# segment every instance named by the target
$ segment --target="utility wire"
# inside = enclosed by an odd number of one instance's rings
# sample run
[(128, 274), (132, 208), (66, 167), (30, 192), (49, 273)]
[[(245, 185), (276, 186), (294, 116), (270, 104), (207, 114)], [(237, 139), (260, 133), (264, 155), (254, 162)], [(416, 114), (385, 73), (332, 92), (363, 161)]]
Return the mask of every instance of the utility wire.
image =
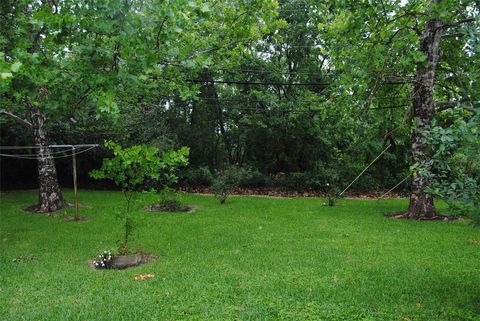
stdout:
[[(339, 73), (337, 72), (321, 72), (323, 71), (315, 72), (295, 71), (289, 72), (291, 71), (279, 71), (260, 69), (254, 69), (248, 68), (250, 69), (238, 68), (215, 68), (215, 70), (221, 70), (227, 72), (236, 72), (234, 71), (249, 73), (269, 74), (288, 75), (292, 74), (307, 75), (318, 75), (326, 77), (337, 77)], [(162, 62), (161, 65), (173, 67), (178, 67), (188, 69), (188, 67), (178, 63)], [(304, 46), (307, 47), (309, 46)]]
[(203, 83), (226, 84), (230, 84), (253, 85), (262, 85), (267, 86), (271, 85), (282, 86), (327, 86), (331, 84), (329, 83), (296, 83), (274, 82), (252, 82), (246, 81), (224, 80), (212, 80), (192, 79), (186, 79), (186, 81), (194, 83)]
[[(241, 68), (214, 68), (214, 70), (221, 70), (227, 72), (233, 72), (235, 71), (249, 73), (269, 74), (286, 75), (294, 74), (303, 75), (313, 75), (325, 77), (330, 78), (335, 78), (344, 73), (339, 71), (320, 71), (316, 72), (298, 71), (291, 71), (293, 72), (285, 71), (281, 71), (260, 69), (256, 69), (248, 68), (249, 69)], [(391, 81), (398, 80), (402, 80), (401, 83), (403, 84), (408, 83), (408, 81), (414, 80), (414, 76), (398, 76), (394, 75), (388, 76), (389, 75), (382, 77), (386, 79), (386, 80), (391, 79)], [(177, 67), (187, 69), (189, 68), (179, 63), (175, 63), (164, 61), (159, 64), (172, 67)]]

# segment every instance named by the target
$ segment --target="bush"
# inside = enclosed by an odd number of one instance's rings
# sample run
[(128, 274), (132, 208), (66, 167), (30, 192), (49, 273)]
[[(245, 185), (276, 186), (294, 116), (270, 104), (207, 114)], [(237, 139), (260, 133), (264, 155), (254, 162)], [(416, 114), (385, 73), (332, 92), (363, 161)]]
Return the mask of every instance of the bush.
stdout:
[(220, 204), (224, 204), (227, 198), (234, 190), (238, 186), (240, 181), (245, 175), (245, 171), (237, 166), (231, 166), (218, 172), (215, 177), (213, 185), (215, 195), (219, 200)]
[(323, 205), (332, 207), (336, 205), (336, 203), (341, 196), (340, 195), (341, 191), (336, 186), (329, 184), (331, 183), (326, 183), (325, 185), (325, 189), (327, 200), (327, 202)]
[(168, 187), (166, 187), (159, 192), (159, 203), (151, 206), (153, 208), (155, 208), (155, 210), (171, 212), (177, 212), (184, 211), (188, 210), (188, 207), (183, 205), (177, 198), (177, 194), (173, 190)]
[[(452, 110), (447, 116), (447, 121), (444, 128), (435, 122), (429, 132), (424, 138), (425, 142), (429, 144), (433, 152), (432, 163), (432, 170), (419, 173), (427, 176), (431, 179), (432, 183), (429, 190), (434, 196), (445, 200), (454, 214), (461, 215), (465, 215), (471, 218), (475, 225), (480, 225), (480, 143), (480, 133), (478, 129), (480, 125), (480, 116), (477, 114), (467, 120), (457, 111)], [(418, 173), (421, 167), (417, 165), (416, 168)]]
[(185, 171), (181, 180), (184, 186), (195, 187), (208, 187), (212, 186), (213, 182), (213, 176), (208, 167), (204, 166), (204, 167), (195, 168), (197, 169), (192, 168)]

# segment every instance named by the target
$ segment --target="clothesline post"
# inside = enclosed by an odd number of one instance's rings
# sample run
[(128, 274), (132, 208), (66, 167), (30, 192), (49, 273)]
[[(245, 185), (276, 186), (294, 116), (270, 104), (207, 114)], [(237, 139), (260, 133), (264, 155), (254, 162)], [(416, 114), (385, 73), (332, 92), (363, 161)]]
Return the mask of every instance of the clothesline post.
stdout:
[[(54, 159), (68, 157), (72, 156), (73, 179), (74, 197), (74, 202), (75, 212), (74, 221), (80, 221), (78, 199), (77, 176), (76, 159), (76, 155), (84, 153), (94, 148), (99, 147), (99, 144), (79, 144), (75, 145), (67, 144), (63, 144), (59, 145), (48, 145), (49, 148), (68, 148), (65, 150), (56, 153), (65, 153), (68, 155), (56, 156), (49, 156)], [(37, 150), (43, 146), (34, 145), (36, 146), (0, 146), (0, 153), (0, 157), (9, 157), (21, 159), (37, 160), (38, 155), (24, 154), (7, 154), (1, 153), (2, 150), (13, 150), (32, 149)], [(80, 150), (77, 154), (77, 148), (86, 148), (85, 150)], [(72, 153), (69, 156), (67, 151), (71, 149)], [(53, 151), (51, 155), (55, 154)]]
[(72, 153), (73, 177), (74, 193), (74, 197), (75, 217), (75, 221), (78, 221), (79, 219), (79, 211), (78, 200), (77, 183), (77, 179), (76, 160), (76, 153), (75, 146), (72, 146)]

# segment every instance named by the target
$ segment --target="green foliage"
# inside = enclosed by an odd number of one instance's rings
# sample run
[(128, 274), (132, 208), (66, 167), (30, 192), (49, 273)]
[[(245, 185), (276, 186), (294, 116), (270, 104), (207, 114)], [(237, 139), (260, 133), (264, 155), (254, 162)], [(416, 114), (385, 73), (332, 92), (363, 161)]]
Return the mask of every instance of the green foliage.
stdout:
[(183, 171), (182, 182), (183, 185), (197, 187), (201, 186), (202, 187), (210, 187), (213, 183), (214, 178), (212, 174), (207, 166), (203, 166), (198, 168), (189, 168)]
[(92, 171), (91, 176), (96, 179), (110, 179), (124, 191), (137, 191), (143, 189), (149, 180), (158, 180), (160, 176), (161, 160), (158, 156), (158, 149), (155, 147), (151, 147), (143, 145), (138, 145), (126, 148), (123, 148), (119, 145), (110, 141), (106, 141), (104, 146), (113, 151), (115, 157), (108, 159), (104, 159), (101, 169)]
[[(433, 2), (424, 0), (401, 2), (397, 0), (374, 1), (220, 0), (212, 4), (201, 0), (149, 1), (20, 1), (6, 0), (1, 6), (0, 51), (0, 102), (2, 108), (26, 118), (26, 100), (46, 114), (50, 136), (55, 143), (87, 142), (114, 136), (124, 145), (154, 145), (161, 151), (184, 145), (191, 147), (190, 161), (197, 169), (189, 169), (181, 179), (184, 184), (196, 186), (212, 186), (212, 172), (228, 164), (237, 164), (246, 169), (238, 185), (244, 187), (276, 187), (284, 189), (323, 191), (326, 182), (336, 186), (349, 183), (382, 148), (387, 140), (394, 146), (351, 188), (361, 190), (390, 188), (406, 175), (409, 170), (412, 81), (416, 68), (424, 63), (418, 33), (432, 16), (446, 23), (472, 18), (477, 21), (447, 28), (441, 46), (441, 68), (437, 71), (435, 100), (461, 102), (460, 106), (478, 107), (480, 99), (478, 4), (471, 0)], [(176, 174), (168, 169), (158, 173), (151, 168), (136, 176), (122, 170), (122, 161), (107, 170), (122, 189), (162, 188), (177, 181)], [(434, 173), (439, 185), (437, 193), (456, 202), (461, 199), (459, 187), (476, 185), (459, 183), (469, 177), (479, 181), (469, 169), (460, 180), (450, 180), (449, 174)], [(31, 138), (9, 121), (2, 129), (1, 142), (31, 145)], [(464, 163), (469, 168), (474, 153), (459, 151), (451, 155), (450, 166), (461, 169)], [(234, 80), (239, 84), (217, 85), (215, 80)], [(143, 153), (154, 153), (140, 149), (129, 151), (135, 157)], [(447, 186), (455, 186), (454, 195), (447, 196)]]
[(272, 181), (269, 176), (262, 173), (257, 169), (251, 166), (243, 168), (243, 172), (239, 181), (239, 187), (246, 188), (259, 188), (268, 187), (272, 186)]
[(158, 148), (144, 145), (137, 145), (127, 148), (123, 148), (117, 144), (109, 141), (104, 144), (107, 148), (113, 151), (115, 157), (108, 159), (104, 159), (101, 169), (92, 171), (91, 176), (96, 179), (110, 179), (124, 191), (136, 191), (145, 190), (148, 184), (152, 181), (157, 181), (164, 178), (164, 185), (167, 186), (177, 182), (178, 178), (175, 174), (175, 170), (181, 166), (187, 166), (189, 150), (186, 146), (176, 150), (165, 151), (160, 158)]
[(137, 199), (140, 192), (153, 191), (153, 189), (148, 187), (150, 183), (158, 181), (163, 177), (165, 188), (176, 182), (177, 178), (174, 171), (179, 166), (184, 166), (188, 164), (188, 159), (189, 149), (185, 147), (175, 150), (164, 152), (160, 158), (158, 148), (144, 145), (137, 145), (125, 148), (111, 141), (107, 141), (104, 146), (113, 151), (114, 157), (109, 159), (104, 159), (101, 169), (91, 171), (91, 176), (96, 179), (109, 179), (122, 189), (126, 202), (126, 209), (123, 216), (123, 223), (124, 231), (122, 241), (120, 242), (119, 253), (124, 255), (128, 250), (128, 241), (134, 229), (134, 221), (131, 215), (132, 207)]
[(241, 180), (245, 175), (245, 170), (237, 166), (230, 166), (216, 173), (213, 184), (213, 188), (215, 196), (219, 199), (220, 204), (224, 204), (227, 198), (238, 186)]
[(449, 111), (441, 115), (425, 138), (433, 153), (433, 172), (422, 173), (432, 178), (433, 184), (429, 191), (437, 197), (446, 201), (450, 208), (452, 213), (469, 216), (476, 224), (480, 224), (480, 130), (480, 113), (466, 115), (460, 111)]
[(341, 192), (339, 188), (329, 183), (326, 183), (325, 186), (325, 191), (327, 199), (327, 202), (323, 204), (330, 207), (335, 206), (338, 200), (341, 196), (340, 195)]

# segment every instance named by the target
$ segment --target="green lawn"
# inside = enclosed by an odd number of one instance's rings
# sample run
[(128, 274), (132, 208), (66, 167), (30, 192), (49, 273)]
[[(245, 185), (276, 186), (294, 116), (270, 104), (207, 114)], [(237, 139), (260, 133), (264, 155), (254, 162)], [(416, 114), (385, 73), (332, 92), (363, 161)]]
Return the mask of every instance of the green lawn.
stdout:
[[(163, 214), (138, 211), (138, 227), (134, 235), (133, 246), (143, 246), (146, 252), (161, 256), (157, 261), (124, 271), (92, 270), (86, 262), (103, 250), (116, 249), (120, 231), (120, 223), (115, 214), (121, 207), (124, 197), (118, 192), (80, 191), (80, 203), (92, 207), (81, 209), (91, 220), (86, 222), (65, 222), (61, 218), (24, 213), (20, 209), (34, 203), (37, 193), (30, 191), (1, 194), (1, 246), (0, 320), (390, 320), (480, 320), (480, 243), (480, 231), (463, 222), (415, 222), (383, 218), (380, 210), (399, 211), (406, 208), (406, 200), (393, 200), (380, 204), (371, 200), (343, 200), (334, 208), (322, 206), (323, 200), (315, 198), (280, 199), (252, 197), (233, 197), (220, 206), (213, 197), (182, 195), (182, 201), (199, 206), (195, 214)], [(134, 281), (135, 274), (155, 274), (152, 280)]]

